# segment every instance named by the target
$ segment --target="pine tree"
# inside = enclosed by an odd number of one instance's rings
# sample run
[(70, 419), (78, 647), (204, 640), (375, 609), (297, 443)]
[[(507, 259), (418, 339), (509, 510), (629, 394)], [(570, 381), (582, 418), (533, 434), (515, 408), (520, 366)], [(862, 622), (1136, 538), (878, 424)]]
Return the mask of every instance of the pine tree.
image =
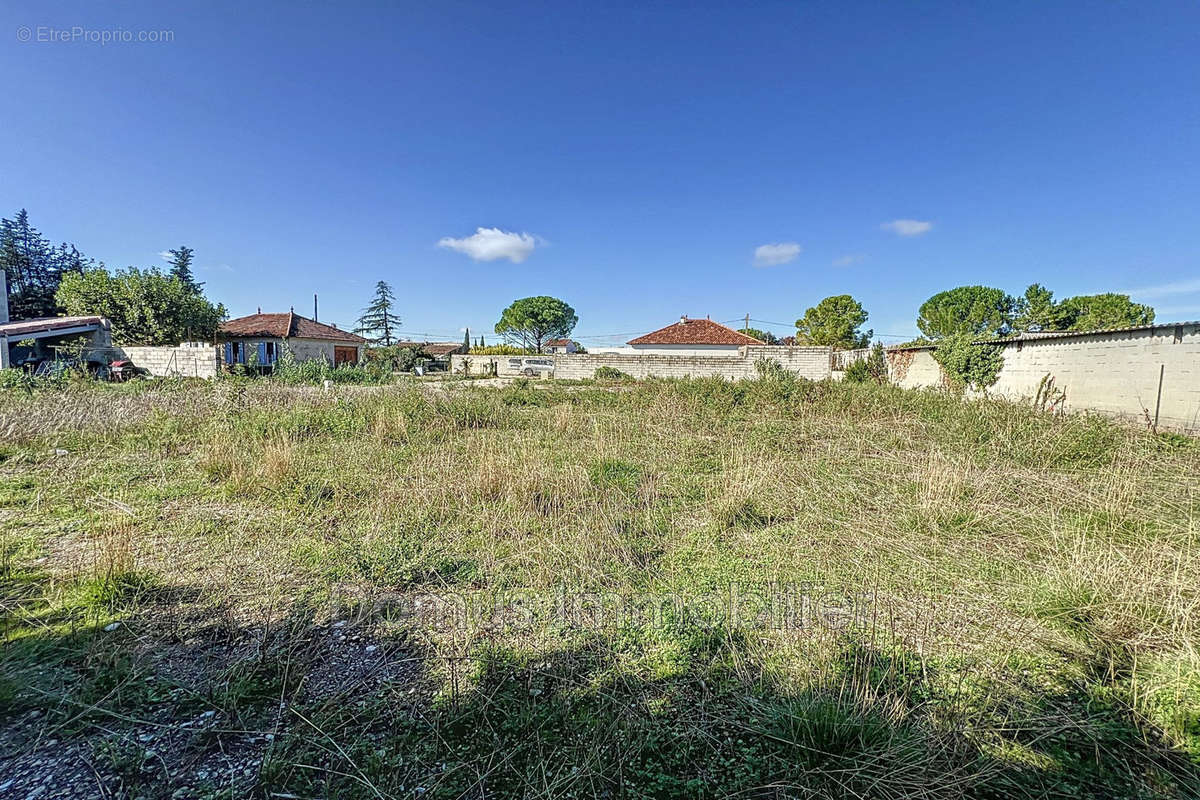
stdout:
[(5, 270), (9, 287), (10, 313), (14, 319), (23, 319), (54, 316), (61, 310), (54, 297), (65, 272), (80, 271), (91, 264), (73, 245), (63, 244), (54, 248), (29, 222), (27, 212), (22, 208), (14, 220), (0, 219), (0, 268)]
[(199, 295), (204, 284), (195, 280), (191, 267), (193, 260), (193, 250), (182, 245), (177, 249), (172, 249), (167, 252), (171, 255), (170, 274), (179, 280), (192, 294)]
[(471, 348), (471, 342), (470, 338), (469, 327), (464, 330), (464, 335), (463, 346), (464, 352), (469, 352)]
[(354, 332), (385, 346), (390, 346), (394, 340), (393, 330), (401, 325), (401, 318), (392, 312), (395, 307), (395, 299), (391, 286), (383, 281), (378, 281), (373, 299), (357, 321), (357, 326)]

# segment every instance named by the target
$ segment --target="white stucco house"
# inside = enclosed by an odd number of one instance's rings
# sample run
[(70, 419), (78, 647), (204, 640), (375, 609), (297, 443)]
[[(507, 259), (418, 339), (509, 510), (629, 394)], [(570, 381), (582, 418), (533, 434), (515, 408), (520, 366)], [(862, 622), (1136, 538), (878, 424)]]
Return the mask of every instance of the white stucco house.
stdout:
[(353, 364), (361, 361), (367, 340), (356, 334), (302, 316), (290, 311), (286, 313), (263, 313), (258, 313), (226, 321), (219, 326), (216, 338), (222, 350), (223, 362), (227, 365), (254, 363), (263, 367), (270, 367), (279, 359), (285, 345), (297, 361), (322, 360), (335, 366), (345, 363)]
[(692, 319), (684, 315), (679, 321), (629, 341), (624, 347), (606, 348), (592, 348), (590, 352), (599, 354), (608, 353), (638, 355), (715, 356), (739, 356), (740, 348), (747, 346), (761, 346), (765, 343), (748, 335), (707, 319)]
[(567, 354), (572, 354), (579, 351), (579, 347), (577, 343), (567, 338), (552, 339), (545, 342), (543, 346), (543, 352), (549, 354), (556, 354), (560, 353)]

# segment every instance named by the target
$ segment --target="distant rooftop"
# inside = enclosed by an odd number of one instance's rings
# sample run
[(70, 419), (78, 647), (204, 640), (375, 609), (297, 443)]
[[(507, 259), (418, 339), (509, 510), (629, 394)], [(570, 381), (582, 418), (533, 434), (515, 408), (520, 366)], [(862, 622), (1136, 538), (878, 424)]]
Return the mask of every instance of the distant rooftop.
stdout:
[(760, 340), (707, 319), (691, 319), (685, 316), (677, 322), (629, 341), (631, 345), (763, 345)]
[(293, 312), (284, 313), (258, 313), (226, 321), (219, 326), (217, 334), (229, 337), (255, 337), (320, 339), (360, 343), (366, 343), (366, 339), (356, 334), (304, 317)]

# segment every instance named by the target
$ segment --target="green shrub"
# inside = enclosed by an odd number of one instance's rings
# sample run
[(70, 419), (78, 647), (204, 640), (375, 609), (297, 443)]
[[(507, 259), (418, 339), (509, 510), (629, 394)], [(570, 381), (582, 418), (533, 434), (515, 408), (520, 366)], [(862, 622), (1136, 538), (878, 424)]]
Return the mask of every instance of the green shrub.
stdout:
[(1003, 364), (1002, 344), (975, 344), (973, 335), (961, 334), (941, 339), (933, 353), (933, 357), (941, 366), (954, 389), (961, 391), (968, 388), (984, 390), (996, 382)]
[(608, 366), (601, 366), (596, 369), (593, 376), (595, 380), (610, 382), (630, 382), (634, 380), (632, 376), (614, 367)]
[(469, 355), (529, 355), (534, 353), (530, 350), (510, 345), (493, 345), (482, 347), (472, 347), (469, 351)]
[(846, 369), (844, 375), (844, 380), (851, 383), (866, 383), (872, 380), (871, 371), (865, 359), (859, 359), (851, 363)]

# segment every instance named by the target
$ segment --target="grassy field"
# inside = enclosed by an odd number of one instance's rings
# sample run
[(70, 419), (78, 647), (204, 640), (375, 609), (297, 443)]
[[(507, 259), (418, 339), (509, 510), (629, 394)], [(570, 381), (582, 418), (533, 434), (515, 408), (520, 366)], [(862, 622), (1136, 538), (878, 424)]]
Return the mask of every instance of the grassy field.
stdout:
[(772, 379), (732, 384), (716, 380), (480, 387), (470, 382), (320, 389), (260, 382), (156, 383), (0, 393), (0, 517), (4, 639), (0, 676), (0, 795), (22, 797), (43, 786), (77, 797), (856, 797), (1200, 797), (1200, 444), (1187, 438), (1129, 430), (1095, 417), (1051, 418), (1016, 405), (896, 389)]

